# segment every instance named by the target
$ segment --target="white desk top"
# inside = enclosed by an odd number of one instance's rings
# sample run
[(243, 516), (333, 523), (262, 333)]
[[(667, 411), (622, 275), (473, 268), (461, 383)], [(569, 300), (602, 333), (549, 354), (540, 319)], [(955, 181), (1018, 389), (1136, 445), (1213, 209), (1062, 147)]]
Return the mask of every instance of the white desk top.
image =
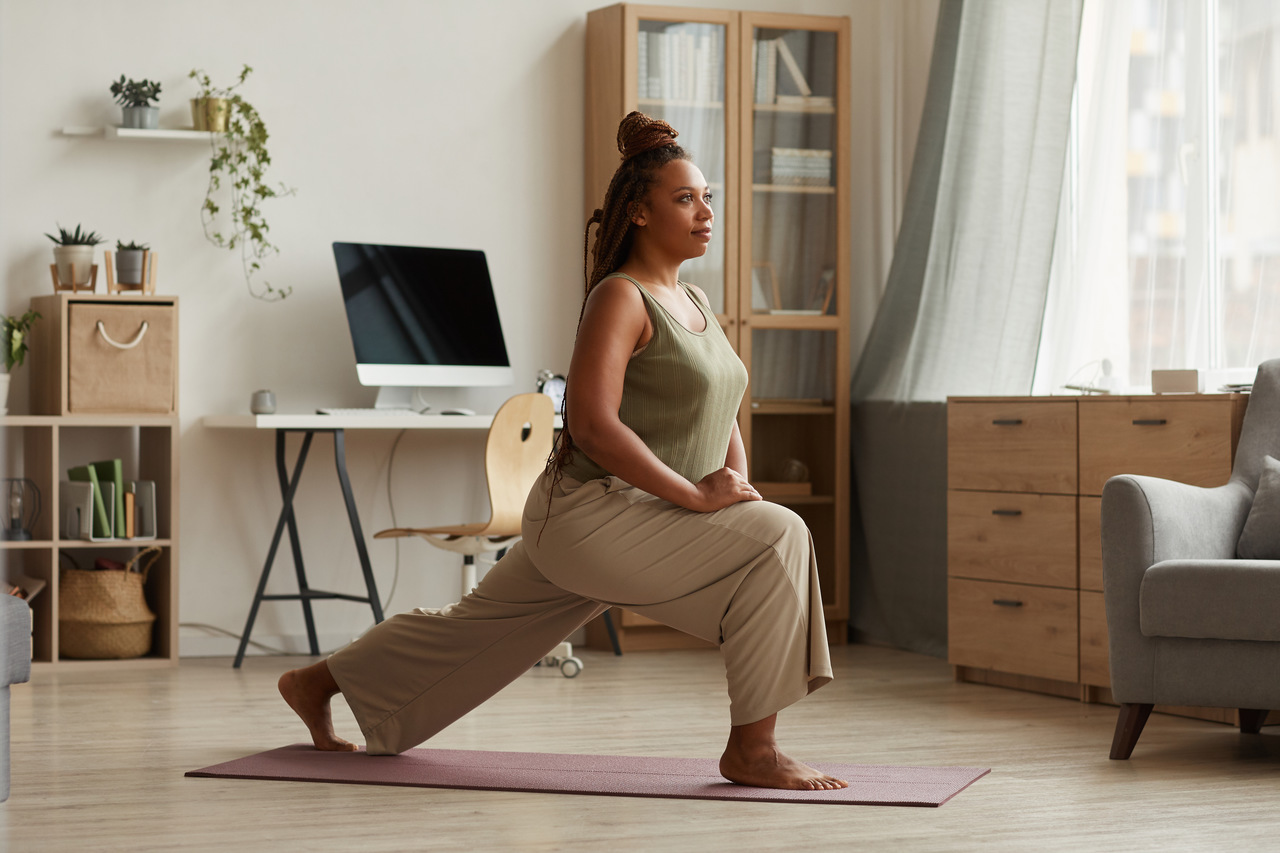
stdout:
[(267, 429), (441, 429), (488, 430), (492, 422), (493, 415), (450, 415), (434, 414), (412, 415), (370, 415), (346, 416), (298, 413), (263, 415), (244, 414), (230, 415), (210, 415), (202, 418), (203, 425), (212, 428)]

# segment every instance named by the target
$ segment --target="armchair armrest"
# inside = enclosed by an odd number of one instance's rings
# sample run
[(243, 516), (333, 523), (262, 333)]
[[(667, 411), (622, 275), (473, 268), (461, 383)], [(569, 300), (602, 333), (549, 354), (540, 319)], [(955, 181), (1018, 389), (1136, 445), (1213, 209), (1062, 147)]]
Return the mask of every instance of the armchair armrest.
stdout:
[(1102, 546), (1105, 600), (1109, 635), (1112, 688), (1117, 701), (1127, 703), (1150, 702), (1154, 650), (1140, 630), (1140, 593), (1143, 576), (1150, 566), (1168, 559), (1234, 559), (1236, 544), (1253, 500), (1250, 488), (1236, 479), (1221, 487), (1203, 488), (1146, 476), (1123, 475), (1111, 478), (1104, 486), (1102, 500)]
[(31, 611), (27, 602), (14, 596), (0, 595), (0, 690), (10, 684), (26, 682), (30, 678), (31, 656)]

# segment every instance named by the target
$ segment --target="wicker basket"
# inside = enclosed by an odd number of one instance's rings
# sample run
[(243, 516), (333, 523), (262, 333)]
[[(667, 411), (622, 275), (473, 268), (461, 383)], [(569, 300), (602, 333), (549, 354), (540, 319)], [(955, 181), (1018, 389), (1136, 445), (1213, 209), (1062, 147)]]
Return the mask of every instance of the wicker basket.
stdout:
[(147, 575), (163, 550), (157, 545), (139, 552), (129, 561), (125, 570), (85, 570), (64, 567), (60, 574), (59, 607), (59, 655), (66, 658), (89, 659), (118, 659), (139, 657), (148, 653), (152, 645), (152, 626), (156, 618), (146, 603), (144, 589)]

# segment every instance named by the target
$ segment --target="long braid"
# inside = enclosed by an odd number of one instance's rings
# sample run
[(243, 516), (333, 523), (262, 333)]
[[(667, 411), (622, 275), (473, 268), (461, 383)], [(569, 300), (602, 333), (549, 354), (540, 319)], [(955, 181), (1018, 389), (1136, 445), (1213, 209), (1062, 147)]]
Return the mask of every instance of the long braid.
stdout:
[[(625, 262), (630, 253), (633, 240), (632, 216), (638, 206), (643, 203), (662, 166), (677, 159), (689, 159), (688, 154), (674, 141), (678, 133), (667, 123), (633, 111), (620, 124), (617, 137), (618, 147), (623, 159), (611, 180), (601, 208), (595, 210), (587, 222), (584, 234), (584, 295), (578, 322), (580, 327), (587, 299), (593, 288)], [(563, 468), (573, 457), (575, 446), (571, 435), (566, 401), (562, 411), (562, 428), (545, 470), (553, 475), (548, 498), (548, 506), (556, 485), (561, 481)], [(593, 245), (591, 241), (591, 225), (598, 225)], [(594, 263), (589, 266), (587, 249), (590, 244)]]

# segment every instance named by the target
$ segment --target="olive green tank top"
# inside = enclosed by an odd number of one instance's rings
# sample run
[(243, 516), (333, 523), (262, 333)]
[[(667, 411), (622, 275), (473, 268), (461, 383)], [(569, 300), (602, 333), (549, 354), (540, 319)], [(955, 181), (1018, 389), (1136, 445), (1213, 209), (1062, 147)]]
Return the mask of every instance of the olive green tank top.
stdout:
[[(694, 483), (724, 466), (733, 424), (747, 384), (747, 371), (723, 333), (714, 314), (684, 282), (679, 283), (705, 318), (705, 331), (694, 333), (680, 323), (640, 284), (625, 274), (615, 273), (605, 279), (619, 277), (633, 282), (641, 294), (653, 326), (652, 337), (642, 350), (628, 361), (619, 411), (620, 421), (634, 431), (664, 464)], [(610, 475), (577, 447), (564, 469), (564, 474), (582, 482)]]

